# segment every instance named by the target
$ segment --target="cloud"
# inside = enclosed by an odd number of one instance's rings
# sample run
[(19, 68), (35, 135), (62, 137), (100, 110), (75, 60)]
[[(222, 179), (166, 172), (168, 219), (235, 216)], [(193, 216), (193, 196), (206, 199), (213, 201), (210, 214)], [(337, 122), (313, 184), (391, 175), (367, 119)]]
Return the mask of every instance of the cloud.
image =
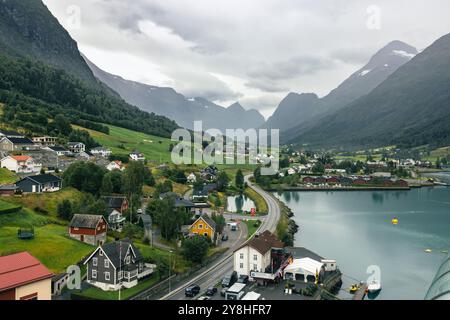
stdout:
[[(245, 108), (255, 108), (267, 112), (268, 108), (274, 109), (279, 102), (289, 91), (300, 92), (314, 92), (322, 96), (337, 86), (351, 74), (363, 66), (375, 52), (392, 40), (398, 39), (419, 48), (424, 48), (450, 30), (450, 21), (447, 16), (450, 9), (450, 1), (446, 0), (320, 0), (140, 0), (127, 1), (116, 0), (43, 0), (51, 11), (68, 30), (80, 47), (93, 62), (107, 71), (131, 80), (142, 81), (153, 85), (170, 86), (186, 96), (202, 96), (215, 101), (231, 101), (239, 99)], [(367, 28), (368, 13), (367, 8), (373, 5), (380, 7), (381, 28), (377, 31)], [(69, 15), (67, 8), (74, 3), (79, 6), (81, 14), (81, 28), (71, 28), (67, 22)]]

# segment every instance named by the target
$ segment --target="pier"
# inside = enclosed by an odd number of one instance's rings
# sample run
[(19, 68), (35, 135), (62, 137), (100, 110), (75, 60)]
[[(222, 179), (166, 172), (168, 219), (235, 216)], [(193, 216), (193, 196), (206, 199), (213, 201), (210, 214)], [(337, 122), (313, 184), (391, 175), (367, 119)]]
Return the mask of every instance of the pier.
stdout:
[(360, 287), (355, 293), (352, 300), (364, 300), (365, 297), (367, 293), (368, 288), (368, 284), (366, 283), (362, 283)]

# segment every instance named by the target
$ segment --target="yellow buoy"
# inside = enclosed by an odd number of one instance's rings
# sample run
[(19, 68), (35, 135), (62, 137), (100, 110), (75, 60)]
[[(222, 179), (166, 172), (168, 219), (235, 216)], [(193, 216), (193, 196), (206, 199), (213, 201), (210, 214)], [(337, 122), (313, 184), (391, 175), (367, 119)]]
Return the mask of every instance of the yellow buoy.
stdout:
[(395, 219), (391, 219), (393, 220), (391, 221), (393, 225), (398, 225), (399, 221), (397, 218), (393, 218)]

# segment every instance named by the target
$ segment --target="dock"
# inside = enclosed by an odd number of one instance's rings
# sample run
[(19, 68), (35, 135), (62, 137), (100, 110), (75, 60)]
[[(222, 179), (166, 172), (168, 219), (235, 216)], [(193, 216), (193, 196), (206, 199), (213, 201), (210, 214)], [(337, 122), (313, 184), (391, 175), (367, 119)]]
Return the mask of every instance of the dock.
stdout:
[(352, 300), (360, 300), (360, 301), (364, 300), (365, 297), (367, 293), (368, 288), (368, 284), (366, 283), (362, 283), (359, 289), (355, 293)]

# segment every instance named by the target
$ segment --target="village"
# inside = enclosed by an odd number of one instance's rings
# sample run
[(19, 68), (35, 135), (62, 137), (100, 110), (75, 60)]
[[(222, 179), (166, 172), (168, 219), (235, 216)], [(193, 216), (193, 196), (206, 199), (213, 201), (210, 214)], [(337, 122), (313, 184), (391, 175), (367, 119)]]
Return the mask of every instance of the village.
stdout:
[[(286, 237), (286, 230), (280, 230), (278, 220), (271, 221), (268, 202), (275, 201), (263, 191), (294, 190), (310, 191), (331, 190), (402, 190), (440, 183), (432, 179), (421, 177), (420, 171), (432, 169), (433, 163), (410, 159), (374, 159), (370, 156), (364, 161), (337, 160), (328, 154), (283, 151), (279, 171), (275, 176), (261, 176), (258, 171), (241, 170), (227, 171), (214, 165), (181, 169), (167, 164), (150, 164), (144, 154), (135, 149), (127, 155), (114, 155), (108, 147), (97, 146), (89, 149), (81, 142), (70, 142), (59, 146), (55, 137), (27, 137), (17, 132), (2, 130), (0, 134), (1, 171), (9, 181), (0, 185), (1, 203), (0, 226), (4, 231), (0, 261), (9, 266), (2, 277), (12, 278), (22, 270), (30, 270), (26, 279), (0, 286), (0, 297), (12, 299), (153, 299), (164, 297), (166, 290), (172, 297), (237, 300), (276, 299), (335, 299), (333, 293), (340, 290), (342, 274), (336, 260), (325, 258), (305, 248), (293, 248), (293, 237), (298, 227), (284, 222), (292, 234)], [(224, 257), (227, 266), (213, 276), (205, 275), (202, 286), (188, 281), (188, 275)], [(82, 283), (80, 288), (70, 288), (73, 275), (67, 270), (74, 265), (79, 266)], [(35, 248), (41, 243), (60, 241), (60, 250), (43, 252)], [(279, 220), (289, 219), (288, 212), (281, 209)], [(360, 299), (364, 296), (363, 285), (354, 297)], [(257, 155), (256, 162), (272, 156), (268, 155)], [(244, 198), (248, 207), (238, 205)], [(229, 205), (235, 203), (238, 208), (233, 211)], [(180, 289), (171, 291), (171, 280), (172, 288), (178, 284)]]

